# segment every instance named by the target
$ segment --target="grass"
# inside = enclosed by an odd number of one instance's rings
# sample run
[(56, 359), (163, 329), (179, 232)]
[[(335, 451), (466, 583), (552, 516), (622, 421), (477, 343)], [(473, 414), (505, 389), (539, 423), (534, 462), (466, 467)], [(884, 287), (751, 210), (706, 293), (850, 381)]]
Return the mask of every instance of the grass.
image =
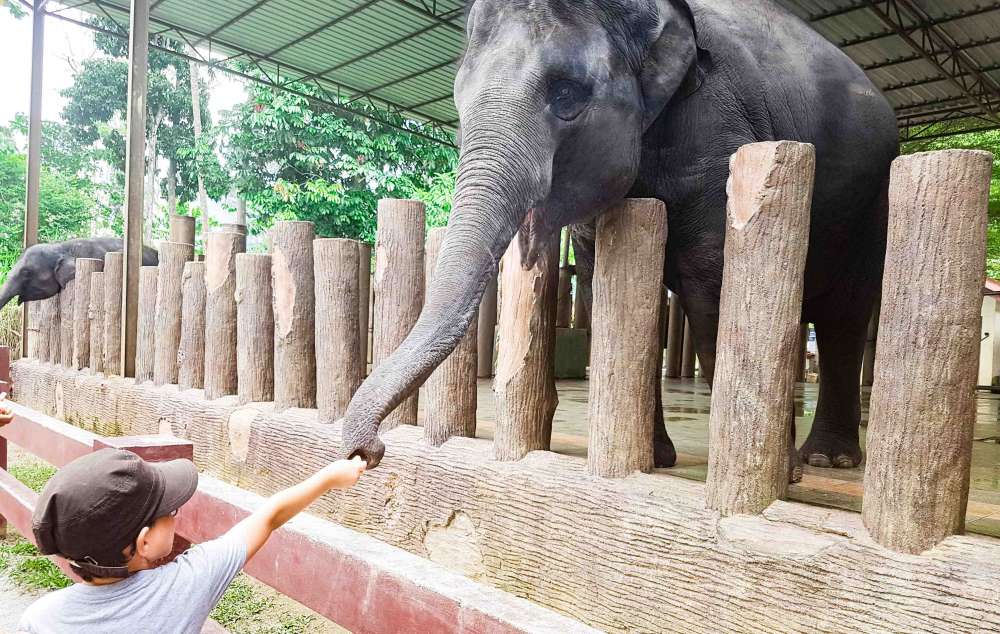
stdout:
[[(5, 574), (16, 584), (26, 589), (37, 590), (53, 590), (69, 586), (73, 583), (59, 568), (46, 557), (40, 554), (35, 546), (12, 531), (10, 535), (0, 542), (0, 574)], [(10, 466), (9, 473), (36, 492), (40, 491), (55, 472), (55, 468), (44, 463), (33, 461), (24, 461)]]
[(16, 305), (16, 302), (12, 302), (0, 311), (0, 347), (5, 346), (11, 348), (12, 358), (19, 358), (20, 354), (20, 342), (21, 306)]
[(310, 615), (293, 613), (280, 607), (273, 596), (269, 596), (256, 587), (244, 573), (239, 573), (211, 615), (214, 620), (231, 632), (243, 634), (303, 634), (311, 630), (309, 626), (314, 622), (315, 618)]

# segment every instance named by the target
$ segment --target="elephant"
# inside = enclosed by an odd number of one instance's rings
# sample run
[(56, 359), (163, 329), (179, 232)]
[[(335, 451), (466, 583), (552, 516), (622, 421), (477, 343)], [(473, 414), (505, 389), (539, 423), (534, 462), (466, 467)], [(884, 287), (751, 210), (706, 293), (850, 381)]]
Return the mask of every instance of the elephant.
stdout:
[[(123, 242), (121, 238), (105, 237), (103, 238), (75, 239), (61, 242), (34, 245), (25, 250), (13, 267), (0, 290), (0, 310), (16, 296), (20, 303), (43, 300), (54, 296), (74, 278), (77, 258), (90, 258), (103, 259), (107, 252), (119, 252), (123, 250)], [(148, 247), (144, 247), (142, 261), (145, 266), (158, 265), (158, 252)]]
[[(626, 198), (656, 198), (666, 203), (668, 231), (664, 283), (681, 297), (706, 380), (713, 380), (726, 229), (726, 192), (730, 157), (745, 143), (782, 140), (811, 143), (817, 153), (801, 320), (816, 324), (822, 379), (814, 424), (801, 450), (790, 452), (791, 475), (801, 474), (799, 459), (818, 467), (854, 467), (860, 463), (860, 372), (867, 324), (881, 281), (886, 236), (889, 169), (899, 150), (897, 121), (888, 101), (851, 59), (794, 15), (771, 0), (758, 0), (750, 9), (743, 0), (475, 0), (467, 10), (466, 49), (454, 83), (461, 151), (452, 216), (422, 314), (406, 339), (361, 385), (344, 416), (344, 449), (376, 467), (386, 450), (378, 435), (379, 422), (428, 377), (461, 339), (502, 256), (516, 233), (522, 242), (522, 266), (530, 267), (565, 225), (585, 228)], [(656, 467), (671, 467), (676, 456), (657, 403), (653, 442)], [(573, 242), (592, 249), (593, 239), (584, 234)]]

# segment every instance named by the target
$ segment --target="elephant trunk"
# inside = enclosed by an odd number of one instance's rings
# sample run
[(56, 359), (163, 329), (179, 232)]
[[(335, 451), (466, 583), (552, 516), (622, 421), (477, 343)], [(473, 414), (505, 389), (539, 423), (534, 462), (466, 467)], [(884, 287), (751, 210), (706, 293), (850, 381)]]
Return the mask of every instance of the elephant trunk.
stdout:
[(547, 194), (551, 181), (551, 153), (545, 152), (544, 130), (529, 117), (511, 116), (510, 102), (477, 103), (475, 120), (490, 122), (479, 126), (475, 121), (464, 127), (464, 139), (452, 216), (436, 267), (436, 273), (417, 323), (397, 350), (381, 362), (356, 393), (345, 415), (343, 434), (345, 448), (351, 457), (360, 455), (372, 469), (381, 461), (385, 448), (378, 436), (379, 423), (427, 379), (436, 367), (446, 359), (466, 333), (490, 279), (496, 276), (499, 262), (530, 208)]
[(18, 296), (22, 293), (23, 287), (20, 270), (20, 266), (15, 266), (10, 272), (4, 284), (0, 288), (0, 311), (14, 298)]

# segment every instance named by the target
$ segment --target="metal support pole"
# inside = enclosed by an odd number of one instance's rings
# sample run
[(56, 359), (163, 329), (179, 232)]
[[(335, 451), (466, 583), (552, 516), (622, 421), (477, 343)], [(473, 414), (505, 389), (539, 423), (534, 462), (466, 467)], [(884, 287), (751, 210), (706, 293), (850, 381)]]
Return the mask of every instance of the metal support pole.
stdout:
[[(26, 198), (23, 233), (23, 246), (24, 250), (38, 243), (40, 172), (42, 112), (43, 59), (44, 45), (44, 6), (48, 0), (34, 0), (30, 91), (27, 180), (26, 185)], [(21, 350), (24, 357), (28, 348), (29, 310), (22, 310)]]
[(124, 377), (134, 377), (137, 335), (139, 274), (142, 263), (142, 229), (143, 221), (145, 137), (147, 99), (149, 0), (132, 0), (129, 51), (128, 100), (127, 131), (125, 239), (124, 243), (125, 265), (122, 302), (122, 368)]

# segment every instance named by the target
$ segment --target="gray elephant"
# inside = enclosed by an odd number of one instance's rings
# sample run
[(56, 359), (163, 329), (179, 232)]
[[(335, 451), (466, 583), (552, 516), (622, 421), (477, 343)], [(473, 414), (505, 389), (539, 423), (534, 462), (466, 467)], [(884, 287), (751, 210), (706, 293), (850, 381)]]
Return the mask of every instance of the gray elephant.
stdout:
[[(55, 243), (39, 244), (27, 249), (14, 265), (0, 291), (0, 310), (14, 298), (19, 297), (19, 303), (48, 299), (59, 293), (75, 276), (76, 258), (94, 258), (103, 260), (106, 253), (123, 251), (123, 241), (119, 238), (107, 237), (105, 238), (77, 239)], [(158, 265), (158, 253), (149, 247), (143, 247), (143, 265), (149, 266)]]
[[(822, 382), (814, 425), (800, 453), (813, 466), (853, 467), (861, 461), (859, 377), (867, 323), (881, 278), (885, 246), (888, 168), (898, 151), (898, 131), (892, 108), (857, 65), (793, 14), (767, 0), (476, 0), (469, 9), (466, 52), (454, 84), (461, 125), (461, 157), (452, 218), (435, 277), (419, 321), (404, 342), (361, 386), (345, 415), (344, 440), (347, 451), (377, 465), (385, 450), (376, 434), (381, 420), (426, 379), (463, 336), (502, 254), (519, 228), (527, 241), (523, 265), (529, 266), (563, 226), (586, 224), (626, 197), (652, 197), (666, 202), (669, 233), (665, 271), (666, 284), (682, 298), (705, 375), (711, 381), (714, 365), (726, 219), (726, 190), (730, 156), (745, 143), (788, 139), (815, 144), (817, 165), (802, 320), (816, 324), (820, 348)], [(675, 454), (658, 407), (654, 446), (657, 466), (672, 466)]]

